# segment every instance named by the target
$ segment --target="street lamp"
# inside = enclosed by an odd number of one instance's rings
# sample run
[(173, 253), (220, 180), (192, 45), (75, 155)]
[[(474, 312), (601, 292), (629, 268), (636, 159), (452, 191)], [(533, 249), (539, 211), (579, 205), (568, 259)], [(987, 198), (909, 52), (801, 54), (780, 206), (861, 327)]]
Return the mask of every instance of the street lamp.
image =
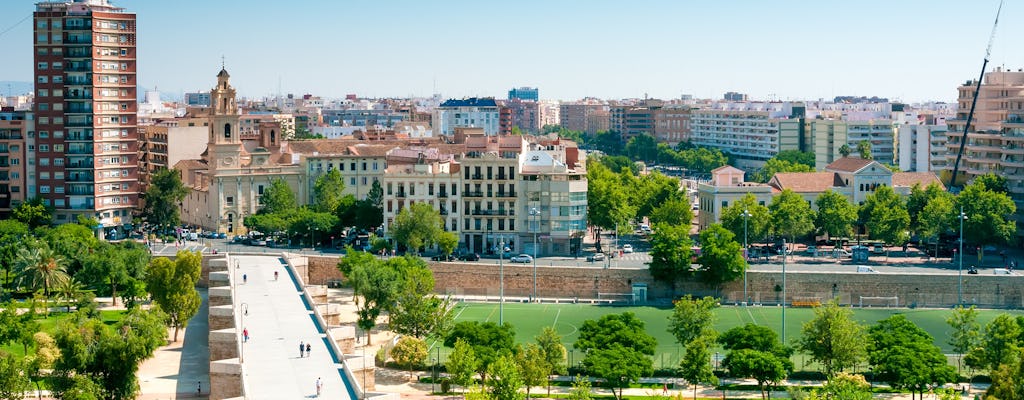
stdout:
[[(247, 313), (248, 304), (244, 302), (240, 304), (240, 309), (244, 311), (242, 313), (240, 316), (240, 325), (243, 329), (244, 332), (245, 328), (244, 319)], [(244, 346), (246, 342), (243, 334), (241, 347), (241, 351), (239, 355), (240, 363), (244, 363)]]
[(786, 267), (787, 245), (785, 240), (783, 237), (782, 242), (782, 311), (782, 317), (781, 324), (782, 328), (781, 335), (783, 344), (786, 344)]
[(503, 325), (503, 315), (504, 293), (504, 282), (503, 261), (503, 257), (505, 245), (503, 235), (499, 242), (499, 264), (500, 284), (499, 317), (499, 325)]
[(536, 300), (537, 296), (537, 232), (539, 228), (539, 219), (540, 213), (538, 209), (535, 207), (530, 209), (530, 215), (536, 217), (534, 218), (533, 235), (534, 240), (533, 249), (533, 292), (531, 298), (531, 302)]
[(960, 221), (959, 263), (958, 274), (958, 304), (963, 306), (963, 292), (962, 288), (963, 284), (962, 274), (963, 264), (963, 247), (964, 239), (963, 235), (964, 231), (963, 224), (964, 224), (964, 220), (968, 219), (963, 210), (963, 206), (962, 205), (958, 217)]
[[(752, 216), (746, 208), (741, 215), (744, 221), (744, 259), (747, 260), (748, 250), (748, 219)], [(744, 281), (743, 304), (746, 306), (749, 298), (748, 295), (747, 267), (745, 267), (743, 275)]]

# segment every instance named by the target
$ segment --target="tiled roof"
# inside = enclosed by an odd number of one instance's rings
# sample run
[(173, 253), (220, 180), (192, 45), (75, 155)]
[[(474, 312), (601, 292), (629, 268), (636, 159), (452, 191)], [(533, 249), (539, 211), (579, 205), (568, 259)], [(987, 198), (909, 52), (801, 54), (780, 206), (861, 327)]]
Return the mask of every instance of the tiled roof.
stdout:
[(808, 193), (823, 192), (834, 187), (839, 187), (844, 186), (841, 180), (832, 172), (805, 172), (801, 173), (776, 173), (768, 184), (780, 190), (789, 189), (795, 192), (802, 193)]
[(842, 172), (856, 172), (860, 170), (875, 161), (872, 160), (853, 157), (844, 157), (834, 161), (825, 168), (827, 170)]
[(172, 168), (182, 171), (201, 170), (208, 169), (207, 161), (196, 159), (184, 159), (186, 160), (181, 160)]
[(932, 183), (936, 183), (945, 190), (945, 187), (934, 172), (898, 172), (893, 174), (892, 181), (892, 186), (897, 187), (911, 187), (916, 183), (920, 183), (922, 187), (926, 187)]

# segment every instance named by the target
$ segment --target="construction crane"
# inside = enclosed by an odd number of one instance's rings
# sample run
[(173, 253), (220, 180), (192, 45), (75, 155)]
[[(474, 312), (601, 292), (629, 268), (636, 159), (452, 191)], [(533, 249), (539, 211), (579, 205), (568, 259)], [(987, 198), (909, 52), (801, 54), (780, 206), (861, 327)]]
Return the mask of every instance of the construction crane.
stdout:
[(949, 190), (953, 191), (957, 182), (959, 165), (961, 161), (967, 140), (969, 131), (973, 117), (980, 92), (983, 78), (989, 61), (998, 23), (999, 17), (1003, 4), (1003, 0), (1000, 0), (999, 5), (986, 51), (980, 75), (976, 82), (975, 90), (960, 142), (959, 148), (950, 179), (949, 186)]

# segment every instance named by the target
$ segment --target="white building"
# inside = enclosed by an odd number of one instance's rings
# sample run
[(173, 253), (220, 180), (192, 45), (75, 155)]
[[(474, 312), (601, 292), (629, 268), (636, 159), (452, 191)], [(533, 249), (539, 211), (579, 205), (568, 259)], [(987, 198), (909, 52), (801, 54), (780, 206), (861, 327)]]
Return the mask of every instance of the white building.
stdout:
[(433, 123), (434, 133), (446, 135), (453, 135), (456, 127), (474, 127), (483, 128), (485, 135), (498, 135), (500, 126), (498, 106), (493, 98), (470, 98), (461, 100), (455, 99), (447, 100), (434, 110)]
[(904, 171), (937, 172), (943, 169), (946, 163), (946, 137), (948, 130), (946, 125), (917, 125), (907, 124), (898, 126), (898, 133), (899, 153), (898, 157), (900, 170)]
[(798, 150), (800, 143), (800, 126), (801, 120), (795, 113), (798, 104), (775, 102), (720, 102), (712, 104), (709, 108), (692, 111), (690, 117), (692, 143), (702, 146), (717, 148), (736, 157), (738, 165), (745, 167), (756, 168), (783, 150)]

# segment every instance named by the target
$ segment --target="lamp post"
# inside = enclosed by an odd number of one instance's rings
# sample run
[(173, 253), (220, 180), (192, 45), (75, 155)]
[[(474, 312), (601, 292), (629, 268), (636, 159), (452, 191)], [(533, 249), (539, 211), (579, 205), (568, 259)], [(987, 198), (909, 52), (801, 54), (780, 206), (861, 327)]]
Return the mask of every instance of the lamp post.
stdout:
[(534, 216), (533, 237), (534, 241), (533, 246), (533, 290), (531, 298), (531, 302), (536, 301), (537, 295), (537, 232), (539, 228), (539, 217), (540, 213), (538, 209), (535, 207), (530, 209), (530, 215)]
[(962, 276), (963, 258), (963, 248), (964, 238), (963, 236), (964, 230), (963, 226), (964, 222), (967, 218), (963, 210), (963, 206), (961, 206), (960, 211), (958, 217), (960, 224), (959, 258), (958, 277), (958, 304), (963, 306), (963, 292), (962, 288), (963, 282)]
[[(744, 221), (744, 259), (747, 260), (748, 250), (748, 219), (752, 216), (746, 208), (741, 215)], [(749, 298), (748, 295), (747, 267), (745, 265), (743, 275), (744, 280), (743, 303), (746, 306)]]
[(783, 344), (786, 344), (786, 267), (787, 245), (785, 240), (783, 237), (782, 244), (782, 292), (782, 313), (781, 324), (782, 328), (781, 335)]
[(435, 387), (435, 382), (437, 379), (437, 361), (435, 358), (431, 358), (432, 366), (431, 387), (432, 385), (431, 393), (435, 393), (436, 392)]
[(502, 237), (499, 242), (499, 271), (500, 287), (499, 314), (499, 325), (503, 325), (503, 315), (504, 293), (504, 281), (503, 260), (504, 246), (505, 248), (504, 238)]
[[(242, 313), (240, 316), (240, 321), (241, 321), (240, 325), (245, 331), (244, 319), (247, 313), (248, 304), (244, 302), (240, 304), (240, 309), (244, 311)], [(244, 346), (246, 342), (244, 336), (243, 336), (241, 344), (241, 351), (239, 357), (240, 363), (244, 363)]]

